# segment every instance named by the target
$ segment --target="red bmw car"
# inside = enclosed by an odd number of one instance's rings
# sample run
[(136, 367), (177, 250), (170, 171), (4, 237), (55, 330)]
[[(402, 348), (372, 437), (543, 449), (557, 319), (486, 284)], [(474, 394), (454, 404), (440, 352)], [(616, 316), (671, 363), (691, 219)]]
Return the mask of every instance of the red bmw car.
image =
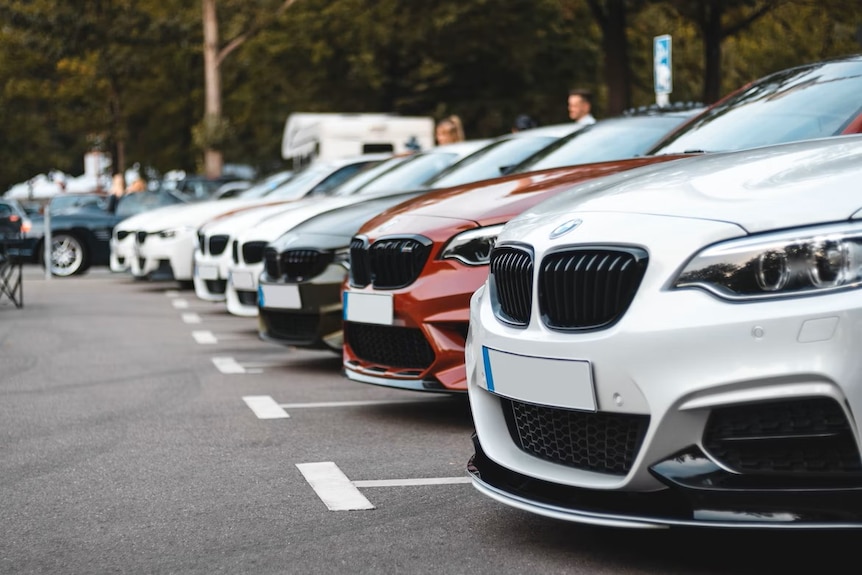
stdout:
[(513, 217), (581, 181), (585, 193), (601, 188), (606, 179), (618, 179), (650, 169), (649, 164), (681, 159), (695, 154), (740, 150), (779, 143), (862, 132), (862, 55), (805, 65), (777, 72), (743, 87), (681, 126), (641, 158), (519, 174), (427, 195), (394, 208), (365, 223), (350, 245), (350, 273), (343, 294), (344, 338), (343, 361), (346, 377), (359, 382), (428, 392), (461, 393), (466, 391), (464, 348), (467, 334), (470, 296), (487, 278), (489, 256), (500, 228)]

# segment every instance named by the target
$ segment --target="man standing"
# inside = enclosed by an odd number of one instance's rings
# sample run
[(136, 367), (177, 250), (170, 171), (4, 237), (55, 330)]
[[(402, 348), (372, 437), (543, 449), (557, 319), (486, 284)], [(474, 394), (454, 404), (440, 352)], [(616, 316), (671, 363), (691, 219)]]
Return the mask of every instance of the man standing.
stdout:
[(595, 119), (591, 114), (591, 103), (592, 95), (590, 91), (582, 89), (573, 89), (569, 91), (568, 102), (568, 110), (570, 119), (581, 126), (595, 123)]

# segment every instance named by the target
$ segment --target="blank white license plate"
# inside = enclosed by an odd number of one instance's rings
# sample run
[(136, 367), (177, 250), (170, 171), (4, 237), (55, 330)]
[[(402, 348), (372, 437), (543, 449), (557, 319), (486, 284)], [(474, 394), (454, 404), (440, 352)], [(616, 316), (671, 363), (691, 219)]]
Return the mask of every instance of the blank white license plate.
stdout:
[(343, 295), (343, 318), (348, 321), (386, 325), (392, 325), (394, 320), (393, 299), (391, 294), (375, 294), (345, 291)]
[(530, 403), (573, 409), (595, 411), (597, 407), (591, 365), (589, 361), (555, 359), (524, 356), (482, 347), (487, 389), (500, 395)]
[(298, 285), (293, 284), (285, 285), (260, 285), (260, 295), (259, 306), (267, 308), (298, 309), (302, 307), (300, 294)]
[(200, 279), (207, 280), (213, 280), (218, 279), (219, 275), (219, 271), (216, 266), (204, 265), (198, 265), (197, 268), (198, 275)]
[(232, 271), (230, 277), (233, 287), (238, 290), (255, 290), (255, 285), (254, 280), (251, 272), (239, 271)]

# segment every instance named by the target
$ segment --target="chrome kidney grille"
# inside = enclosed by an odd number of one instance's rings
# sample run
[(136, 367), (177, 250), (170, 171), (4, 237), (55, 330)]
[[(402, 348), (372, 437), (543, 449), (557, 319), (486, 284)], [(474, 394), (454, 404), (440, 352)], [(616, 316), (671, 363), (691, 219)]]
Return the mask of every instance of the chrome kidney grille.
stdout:
[(350, 245), (350, 282), (352, 286), (361, 287), (371, 284), (374, 288), (385, 289), (395, 289), (408, 286), (418, 277), (430, 254), (433, 243), (427, 238), (415, 236), (413, 237), (385, 238), (376, 241), (369, 246), (361, 238), (354, 238)]
[[(609, 326), (622, 316), (630, 304), (639, 286), (647, 266), (648, 254), (639, 248), (612, 248), (586, 247), (582, 248), (570, 248), (547, 254), (536, 271), (538, 304), (543, 323), (552, 329), (567, 330), (599, 329)], [(531, 314), (533, 277), (533, 255), (524, 248), (504, 246), (495, 249), (490, 259), (491, 291), (495, 315), (504, 323), (525, 326), (529, 323)]]

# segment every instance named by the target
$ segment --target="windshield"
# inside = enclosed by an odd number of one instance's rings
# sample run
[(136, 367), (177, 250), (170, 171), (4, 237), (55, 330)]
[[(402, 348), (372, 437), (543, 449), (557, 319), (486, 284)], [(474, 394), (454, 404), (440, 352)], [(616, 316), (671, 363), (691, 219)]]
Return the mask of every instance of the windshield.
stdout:
[(651, 152), (657, 154), (729, 151), (801, 140), (838, 135), (862, 109), (862, 61), (844, 61), (821, 63), (774, 74), (740, 91), (723, 102)]
[(249, 188), (239, 193), (238, 196), (245, 199), (255, 199), (260, 198), (268, 194), (281, 185), (288, 181), (295, 173), (291, 171), (284, 171), (271, 175), (260, 182), (253, 185)]
[(631, 116), (601, 120), (555, 142), (512, 168), (509, 173), (519, 173), (582, 164), (625, 159), (643, 155), (669, 132), (694, 114), (694, 110), (690, 115), (670, 114), (662, 114), (638, 116)]
[(308, 167), (296, 174), (285, 183), (277, 187), (264, 196), (271, 199), (283, 199), (287, 200), (298, 199), (306, 195), (310, 189), (329, 173), (332, 171), (333, 167), (328, 164), (316, 164)]
[(560, 139), (553, 136), (538, 136), (534, 137), (524, 136), (520, 137), (501, 139), (473, 153), (459, 161), (425, 183), (426, 187), (435, 188), (450, 187), (500, 176), (513, 166), (540, 150)]
[(376, 178), (400, 165), (411, 156), (409, 155), (404, 155), (391, 158), (363, 171), (345, 182), (334, 190), (333, 196), (345, 196), (354, 194), (369, 182)]
[(175, 195), (165, 190), (155, 190), (126, 195), (121, 197), (118, 202), (115, 212), (117, 216), (126, 217), (159, 207), (181, 203), (186, 203)]
[(411, 190), (420, 187), (426, 181), (457, 160), (458, 156), (454, 153), (429, 152), (418, 154), (410, 158), (394, 169), (373, 180), (359, 190), (360, 194), (370, 194)]

